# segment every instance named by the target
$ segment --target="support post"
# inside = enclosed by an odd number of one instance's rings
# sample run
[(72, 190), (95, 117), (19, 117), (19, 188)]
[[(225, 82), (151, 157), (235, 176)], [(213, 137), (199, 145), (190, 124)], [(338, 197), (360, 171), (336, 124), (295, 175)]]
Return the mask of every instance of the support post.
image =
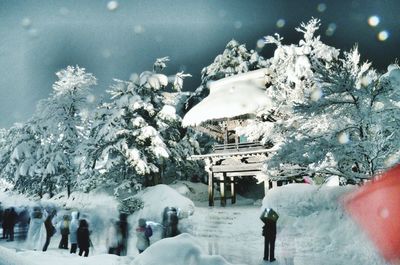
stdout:
[(234, 177), (230, 177), (231, 184), (230, 182), (231, 188), (231, 203), (234, 204), (236, 203), (236, 198), (235, 183)]
[(272, 188), (274, 188), (278, 187), (278, 182), (276, 181), (272, 181)]
[(221, 206), (226, 206), (226, 197), (225, 193), (226, 181), (225, 182), (226, 178), (226, 174), (225, 171), (222, 175), (220, 185), (221, 202)]
[(266, 196), (269, 189), (270, 189), (269, 184), (269, 178), (267, 177), (265, 177), (264, 182), (264, 196)]
[(208, 192), (209, 202), (209, 206), (214, 206), (214, 176), (213, 172), (209, 171), (208, 174)]

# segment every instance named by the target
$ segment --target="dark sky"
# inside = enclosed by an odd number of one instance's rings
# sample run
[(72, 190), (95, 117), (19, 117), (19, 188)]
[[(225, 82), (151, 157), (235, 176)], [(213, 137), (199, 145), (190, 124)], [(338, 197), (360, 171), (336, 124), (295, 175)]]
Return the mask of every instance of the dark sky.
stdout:
[[(30, 117), (38, 100), (47, 97), (51, 91), (51, 86), (55, 79), (55, 72), (69, 65), (78, 65), (95, 74), (99, 84), (93, 92), (97, 96), (102, 95), (114, 78), (127, 80), (132, 73), (151, 69), (153, 61), (159, 57), (169, 56), (171, 60), (166, 72), (171, 74), (183, 69), (194, 76), (186, 81), (185, 90), (193, 90), (200, 84), (200, 70), (212, 62), (216, 55), (222, 52), (227, 42), (233, 38), (253, 49), (257, 48), (257, 41), (264, 36), (278, 32), (285, 38), (283, 43), (298, 42), (301, 35), (294, 30), (302, 21), (307, 21), (312, 17), (320, 18), (322, 23), (320, 33), (324, 42), (342, 50), (348, 50), (357, 42), (363, 58), (373, 61), (373, 65), (382, 71), (399, 56), (400, 38), (400, 1), (396, 0), (329, 0), (322, 1), (306, 0), (256, 0), (252, 1), (226, 0), (133, 0), (129, 1), (75, 0), (0, 0), (0, 127), (10, 127), (14, 122), (25, 121)], [(374, 15), (379, 16), (379, 24), (374, 27), (368, 24), (368, 18)], [(273, 46), (266, 46), (260, 50), (264, 56), (270, 57), (273, 51)], [(385, 41), (378, 40), (378, 33), (386, 30), (388, 37)]]

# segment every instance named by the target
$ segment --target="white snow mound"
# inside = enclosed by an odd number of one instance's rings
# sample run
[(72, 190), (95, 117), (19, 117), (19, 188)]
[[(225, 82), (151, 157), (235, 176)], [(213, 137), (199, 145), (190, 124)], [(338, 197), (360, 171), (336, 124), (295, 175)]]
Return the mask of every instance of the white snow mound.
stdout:
[(190, 235), (185, 233), (175, 237), (161, 240), (152, 245), (141, 254), (137, 256), (131, 264), (132, 265), (161, 265), (159, 264), (168, 265), (227, 265), (232, 264), (227, 262), (224, 258), (218, 255), (206, 255), (198, 242)]
[(166, 206), (179, 208), (183, 212), (189, 213), (187, 212), (193, 213), (195, 207), (193, 202), (189, 199), (181, 195), (177, 191), (170, 187), (164, 184), (160, 184), (153, 187), (149, 187), (135, 195), (141, 198), (144, 203), (144, 207), (139, 212), (139, 217), (148, 220), (155, 221), (161, 223), (162, 219), (162, 214), (164, 209)]

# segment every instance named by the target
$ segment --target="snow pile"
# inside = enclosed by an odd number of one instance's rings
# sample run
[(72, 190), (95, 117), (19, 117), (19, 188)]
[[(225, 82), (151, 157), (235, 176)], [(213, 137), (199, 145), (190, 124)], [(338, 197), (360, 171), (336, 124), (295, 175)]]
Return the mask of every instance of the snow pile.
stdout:
[(187, 217), (193, 213), (195, 208), (194, 203), (189, 199), (185, 197), (172, 188), (164, 184), (160, 184), (152, 187), (148, 187), (134, 196), (144, 202), (143, 208), (130, 216), (128, 220), (130, 227), (130, 232), (128, 246), (128, 255), (137, 255), (136, 244), (137, 237), (136, 239), (135, 229), (138, 225), (138, 220), (143, 217), (152, 228), (153, 234), (150, 240), (151, 244), (160, 240), (162, 233), (162, 215), (165, 207), (175, 207), (179, 209), (178, 214), (180, 219), (178, 229), (183, 232), (187, 231), (189, 225), (188, 220), (184, 217)]
[(223, 118), (228, 118), (235, 117), (247, 114), (254, 114), (263, 109), (272, 105), (269, 98), (265, 95), (265, 82), (264, 78), (266, 69), (261, 69), (229, 77), (209, 83), (210, 90), (210, 94), (198, 104), (191, 109), (185, 116), (182, 122), (183, 127), (192, 126), (196, 126), (208, 120), (215, 120)]
[(162, 214), (165, 207), (175, 207), (180, 209), (182, 213), (194, 213), (194, 203), (189, 199), (183, 196), (169, 186), (162, 184), (153, 187), (149, 187), (142, 191), (134, 197), (140, 197), (144, 203), (144, 207), (137, 214), (139, 218), (143, 218), (160, 223), (161, 223), (162, 219)]
[[(290, 252), (293, 256), (295, 265), (298, 258), (298, 264), (302, 264), (301, 257), (306, 257), (311, 260), (324, 260), (324, 265), (333, 264), (385, 264), (366, 236), (344, 211), (340, 203), (340, 199), (342, 195), (353, 190), (353, 187), (321, 187), (303, 184), (291, 184), (270, 190), (263, 201), (263, 208), (272, 208), (276, 210), (280, 217), (278, 221), (277, 249)], [(279, 242), (283, 238), (295, 238), (294, 242)], [(285, 247), (281, 245), (292, 245)]]
[(89, 256), (88, 258), (84, 258), (77, 255), (71, 255), (69, 252), (57, 250), (49, 250), (48, 252), (36, 251), (28, 251), (16, 252), (0, 246), (0, 265), (40, 265), (47, 264), (70, 265), (96, 265), (100, 264), (113, 265), (127, 265), (131, 262), (131, 258), (127, 257), (121, 257), (114, 255), (103, 254), (94, 256)]
[(6, 248), (0, 246), (0, 265), (28, 265), (32, 264), (27, 257), (21, 257), (15, 254), (16, 253)]
[(199, 182), (197, 183), (192, 182), (188, 181), (176, 181), (169, 186), (174, 189), (179, 193), (184, 196), (195, 202), (207, 202), (208, 204), (208, 185)]
[(168, 238), (158, 242), (151, 246), (144, 252), (142, 254), (135, 258), (131, 265), (186, 265), (230, 265), (223, 257), (216, 255), (211, 256), (209, 255), (205, 255), (204, 252), (195, 238), (188, 234), (182, 234), (173, 238)]

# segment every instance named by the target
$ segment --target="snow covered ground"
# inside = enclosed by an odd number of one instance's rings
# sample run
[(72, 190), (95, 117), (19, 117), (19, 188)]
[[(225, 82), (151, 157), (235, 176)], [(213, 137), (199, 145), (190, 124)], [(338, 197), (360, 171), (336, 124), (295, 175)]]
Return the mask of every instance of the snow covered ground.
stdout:
[[(263, 207), (273, 207), (279, 214), (276, 253), (277, 261), (273, 264), (286, 265), (336, 265), (340, 264), (353, 265), (382, 265), (386, 264), (376, 252), (374, 247), (358, 227), (344, 212), (339, 201), (342, 195), (354, 189), (350, 187), (321, 187), (304, 184), (292, 184), (271, 190), (264, 199), (262, 207), (251, 200), (239, 198), (239, 205), (229, 205), (225, 208), (205, 206), (204, 193), (207, 186), (199, 183), (181, 182), (170, 186), (161, 185), (147, 189), (139, 195), (147, 202), (142, 210), (130, 217), (130, 224), (134, 228), (139, 217), (154, 221), (155, 234), (152, 238), (152, 246), (139, 256), (134, 246), (136, 238), (132, 232), (128, 257), (120, 257), (106, 254), (105, 239), (100, 235), (88, 259), (70, 255), (67, 251), (57, 249), (59, 237), (53, 238), (48, 252), (26, 250), (21, 243), (0, 241), (0, 265), (29, 264), (56, 264), (67, 265), (74, 264), (147, 265), (158, 264), (213, 265), (246, 264), (253, 265), (270, 264), (262, 261), (263, 247), (263, 238), (261, 234), (262, 222), (258, 219)], [(161, 211), (166, 206), (176, 206), (182, 208), (185, 218), (181, 219), (180, 228), (184, 234), (172, 239), (159, 240), (159, 232), (156, 223), (161, 222)], [(104, 211), (99, 210), (99, 216), (104, 217)]]

